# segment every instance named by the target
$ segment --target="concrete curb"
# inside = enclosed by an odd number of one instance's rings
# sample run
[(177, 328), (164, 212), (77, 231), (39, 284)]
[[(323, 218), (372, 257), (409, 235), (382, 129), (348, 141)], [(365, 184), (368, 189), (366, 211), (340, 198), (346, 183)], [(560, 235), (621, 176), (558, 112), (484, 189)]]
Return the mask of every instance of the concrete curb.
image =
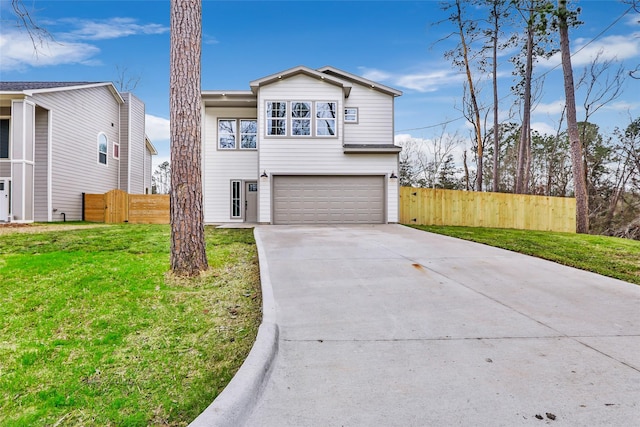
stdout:
[(270, 277), (268, 265), (261, 238), (259, 228), (255, 227), (254, 231), (260, 267), (263, 318), (254, 344), (247, 358), (231, 381), (218, 397), (188, 426), (193, 427), (234, 427), (241, 426), (248, 417), (258, 400), (271, 371), (272, 366), (278, 352), (279, 329), (276, 320), (276, 309)]

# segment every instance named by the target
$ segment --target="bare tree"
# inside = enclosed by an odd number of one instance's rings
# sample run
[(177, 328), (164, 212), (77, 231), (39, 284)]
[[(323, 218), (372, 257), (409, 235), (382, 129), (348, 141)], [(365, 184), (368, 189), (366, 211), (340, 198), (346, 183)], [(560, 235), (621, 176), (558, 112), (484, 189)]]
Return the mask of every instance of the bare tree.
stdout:
[(140, 75), (132, 75), (127, 67), (123, 66), (116, 65), (116, 78), (114, 83), (119, 92), (131, 92), (135, 90), (140, 82), (141, 78)]
[(567, 117), (567, 126), (569, 136), (576, 203), (576, 231), (579, 233), (588, 233), (589, 229), (589, 220), (588, 197), (585, 178), (584, 164), (582, 158), (583, 150), (577, 123), (576, 111), (575, 92), (570, 50), (569, 51), (568, 19), (567, 0), (558, 0), (558, 7), (557, 14), (564, 83)]
[(152, 180), (152, 193), (157, 194), (170, 194), (171, 182), (171, 169), (170, 164), (167, 160), (159, 165), (153, 173)]
[(171, 269), (177, 276), (194, 276), (208, 269), (205, 244), (201, 172), (201, 56), (202, 34), (202, 7), (201, 0), (172, 0), (170, 28), (171, 33), (170, 54), (170, 112), (171, 134)]
[(32, 42), (34, 49), (34, 53), (37, 55), (40, 48), (43, 48), (47, 44), (49, 40), (53, 40), (53, 36), (43, 27), (38, 24), (34, 18), (32, 12), (28, 9), (23, 0), (11, 0), (12, 9), (17, 19), (17, 23), (18, 27), (24, 28), (27, 32)]
[(470, 44), (477, 35), (476, 23), (472, 20), (466, 19), (463, 15), (462, 0), (455, 0), (455, 3), (442, 5), (444, 10), (453, 10), (448, 20), (456, 26), (454, 33), (460, 40), (458, 45), (455, 49), (445, 53), (445, 56), (451, 59), (454, 65), (463, 69), (466, 76), (466, 90), (469, 94), (470, 120), (474, 128), (474, 137), (477, 147), (476, 151), (477, 159), (477, 176), (476, 183), (478, 191), (482, 191), (482, 180), (483, 158), (484, 153), (483, 146), (483, 134), (481, 125), (480, 110), (478, 106), (476, 89), (472, 75), (471, 68), (471, 61)]

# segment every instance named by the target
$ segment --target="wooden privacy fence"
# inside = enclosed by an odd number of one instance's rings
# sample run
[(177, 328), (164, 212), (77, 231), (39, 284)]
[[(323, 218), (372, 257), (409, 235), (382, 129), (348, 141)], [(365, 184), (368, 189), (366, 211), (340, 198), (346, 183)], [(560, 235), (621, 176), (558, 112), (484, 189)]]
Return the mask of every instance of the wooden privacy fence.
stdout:
[(170, 221), (170, 202), (169, 195), (163, 194), (144, 195), (140, 194), (130, 194), (121, 190), (112, 190), (104, 194), (83, 194), (83, 220), (93, 222), (118, 223), (125, 222), (143, 224), (168, 224)]
[(400, 223), (405, 224), (463, 226), (570, 232), (576, 232), (575, 213), (576, 206), (574, 198), (569, 198), (499, 193), (400, 187)]

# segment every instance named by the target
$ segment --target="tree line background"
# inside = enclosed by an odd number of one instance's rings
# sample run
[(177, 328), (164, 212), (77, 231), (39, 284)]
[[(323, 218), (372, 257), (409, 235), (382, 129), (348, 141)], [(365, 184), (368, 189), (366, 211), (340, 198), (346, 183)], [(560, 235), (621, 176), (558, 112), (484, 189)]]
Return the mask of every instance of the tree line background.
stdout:
[[(531, 129), (531, 114), (545, 89), (548, 71), (536, 70), (536, 60), (550, 57), (560, 51), (560, 29), (579, 26), (579, 7), (542, 0), (481, 0), (465, 1), (455, 0), (440, 4), (450, 17), (437, 24), (452, 29), (447, 39), (456, 40), (457, 46), (444, 54), (466, 76), (459, 111), (471, 129), (468, 135), (448, 132), (445, 124), (430, 139), (400, 138), (396, 141), (401, 146), (399, 177), (401, 186), (504, 192), (566, 197), (576, 197), (576, 189), (583, 188), (588, 215), (586, 224), (589, 232), (640, 240), (640, 117), (630, 117), (609, 133), (603, 132), (598, 124), (598, 111), (620, 97), (625, 84), (640, 78), (638, 67), (626, 70), (621, 63), (602, 54), (596, 55), (586, 67), (574, 71), (575, 104), (580, 107), (575, 126), (579, 140), (572, 143), (568, 133), (567, 108), (572, 102), (566, 102), (557, 118), (557, 131), (553, 134), (542, 134)], [(499, 86), (497, 77), (503, 71), (513, 74), (513, 86), (506, 88)], [(628, 13), (639, 14), (638, 1), (623, 1), (629, 5)], [(500, 54), (506, 50), (517, 52), (507, 61), (502, 60)]]

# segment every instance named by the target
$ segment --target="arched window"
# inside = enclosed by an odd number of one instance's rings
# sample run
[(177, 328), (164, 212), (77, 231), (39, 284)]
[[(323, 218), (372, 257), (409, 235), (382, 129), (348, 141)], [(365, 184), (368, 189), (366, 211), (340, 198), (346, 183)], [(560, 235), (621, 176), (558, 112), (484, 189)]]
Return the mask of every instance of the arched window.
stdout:
[(107, 165), (108, 140), (105, 134), (101, 132), (98, 136), (98, 159), (99, 163), (106, 165)]

